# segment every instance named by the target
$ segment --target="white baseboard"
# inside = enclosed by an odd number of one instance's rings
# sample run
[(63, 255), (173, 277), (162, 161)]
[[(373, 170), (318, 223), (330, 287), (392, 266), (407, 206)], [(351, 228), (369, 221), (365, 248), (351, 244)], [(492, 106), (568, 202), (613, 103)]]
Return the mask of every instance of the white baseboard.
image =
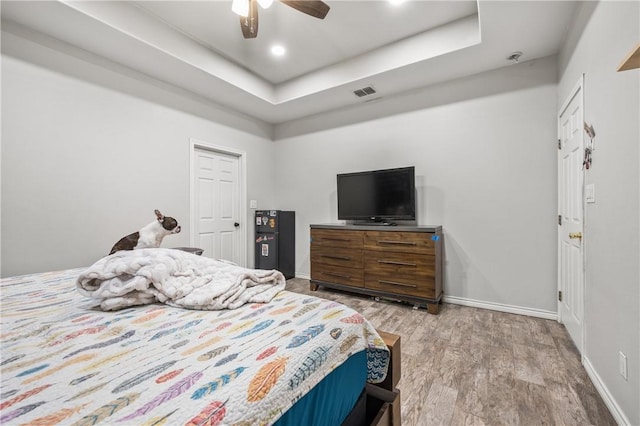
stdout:
[(463, 298), (454, 296), (443, 296), (443, 302), (448, 303), (479, 308), (503, 312), (529, 316), (546, 319), (557, 320), (558, 317), (556, 312), (537, 309), (504, 304), (474, 300), (474, 299)]
[(618, 425), (632, 425), (624, 413), (608, 390), (608, 389), (602, 381), (588, 358), (584, 355), (583, 360), (583, 365), (593, 384), (611, 413)]
[[(497, 311), (529, 316), (546, 319), (557, 320), (557, 313), (555, 312), (517, 306), (487, 302), (453, 296), (443, 296), (443, 302), (448, 303), (473, 307)], [(310, 280), (310, 275), (305, 273), (296, 272), (294, 277), (302, 279)]]

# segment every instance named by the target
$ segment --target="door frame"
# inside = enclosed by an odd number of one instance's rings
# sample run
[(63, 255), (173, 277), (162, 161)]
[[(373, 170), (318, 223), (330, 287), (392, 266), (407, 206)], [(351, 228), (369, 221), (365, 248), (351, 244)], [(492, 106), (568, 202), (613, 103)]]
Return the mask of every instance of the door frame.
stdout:
[(196, 202), (195, 185), (196, 167), (194, 159), (196, 149), (208, 151), (217, 154), (222, 154), (232, 156), (238, 158), (239, 200), (239, 216), (238, 220), (240, 224), (239, 250), (242, 263), (240, 266), (247, 267), (248, 263), (247, 244), (247, 231), (249, 224), (247, 217), (246, 186), (246, 152), (227, 147), (217, 145), (190, 137), (189, 142), (189, 166), (190, 176), (189, 187), (190, 196), (189, 220), (190, 226), (190, 242), (191, 246), (196, 246), (195, 222), (194, 219)]
[[(585, 172), (583, 168), (579, 172), (583, 174), (582, 185), (582, 234), (583, 236), (581, 242), (582, 251), (581, 255), (582, 259), (582, 269), (580, 286), (582, 286), (582, 307), (581, 305), (582, 318), (580, 326), (581, 340), (581, 347), (577, 348), (580, 353), (582, 363), (584, 358), (584, 347), (586, 347), (586, 341), (584, 307), (586, 296), (586, 240), (585, 235), (586, 213), (586, 209), (584, 197), (585, 181)], [(562, 132), (560, 118), (578, 92), (581, 92), (581, 106), (582, 120), (584, 123), (585, 109), (584, 74), (581, 74), (577, 82), (565, 99), (557, 113), (556, 119), (557, 123), (557, 130), (558, 140), (562, 137), (561, 130)], [(562, 289), (561, 284), (562, 265), (561, 258), (561, 240), (560, 229), (558, 226), (557, 241), (558, 252), (557, 255), (557, 296)], [(564, 324), (562, 316), (562, 302), (556, 296), (558, 313), (557, 322)], [(560, 203), (562, 192), (560, 186), (560, 176), (558, 176), (557, 185), (558, 203)], [(585, 143), (584, 140), (584, 131), (580, 130), (582, 151), (584, 152)], [(578, 124), (582, 130), (583, 123)], [(559, 215), (560, 205), (558, 205), (558, 213)]]

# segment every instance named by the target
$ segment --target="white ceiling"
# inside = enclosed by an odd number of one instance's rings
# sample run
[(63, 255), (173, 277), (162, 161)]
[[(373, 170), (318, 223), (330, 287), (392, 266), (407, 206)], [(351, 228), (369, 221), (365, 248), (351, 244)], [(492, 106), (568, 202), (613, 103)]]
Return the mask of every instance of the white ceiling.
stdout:
[[(506, 57), (515, 51), (523, 51), (521, 62), (558, 53), (579, 2), (573, 1), (439, 1), (409, 0), (396, 7), (384, 0), (364, 1), (324, 0), (332, 8), (324, 20), (313, 18), (276, 1), (268, 10), (260, 9), (258, 38), (248, 40), (242, 39), (239, 17), (231, 12), (231, 1), (3, 1), (1, 5), (3, 28), (42, 33), (193, 93), (223, 107), (274, 125), (286, 123), (331, 110), (356, 108), (373, 99), (383, 100), (426, 86), (510, 65)], [(269, 49), (275, 41), (287, 47), (287, 54), (280, 58), (271, 57)], [(378, 93), (362, 98), (353, 95), (353, 90), (373, 86)]]
[[(467, 16), (477, 14), (477, 1), (434, 2), (418, 1), (398, 7), (386, 1), (328, 1), (332, 8), (324, 20), (310, 17), (277, 1), (268, 9), (259, 9), (259, 25), (258, 38), (251, 40), (242, 39), (239, 18), (232, 12), (228, 1), (193, 1), (180, 3), (169, 1), (136, 1), (135, 5), (211, 50), (244, 67), (272, 84), (279, 84), (319, 69), (338, 64), (352, 58)], [(269, 54), (269, 47), (276, 42), (287, 47), (289, 54), (283, 58), (275, 58)], [(388, 17), (393, 23), (402, 21), (402, 25), (391, 24), (383, 30), (380, 26), (382, 17)]]

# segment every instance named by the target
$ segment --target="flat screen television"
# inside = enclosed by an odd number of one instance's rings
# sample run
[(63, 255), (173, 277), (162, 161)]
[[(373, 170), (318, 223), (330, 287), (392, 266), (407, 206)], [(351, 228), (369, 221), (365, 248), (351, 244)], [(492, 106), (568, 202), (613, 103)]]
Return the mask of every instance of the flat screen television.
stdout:
[(396, 220), (415, 220), (416, 214), (415, 179), (415, 171), (413, 166), (409, 167), (340, 174), (337, 175), (337, 195), (338, 219), (372, 223), (380, 222), (384, 223)]

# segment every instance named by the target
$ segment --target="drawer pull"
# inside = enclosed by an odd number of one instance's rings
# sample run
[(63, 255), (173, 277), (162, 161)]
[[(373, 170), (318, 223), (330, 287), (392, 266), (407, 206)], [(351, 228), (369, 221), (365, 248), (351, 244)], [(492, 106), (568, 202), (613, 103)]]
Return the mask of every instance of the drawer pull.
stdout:
[(379, 283), (383, 284), (387, 284), (399, 286), (408, 287), (417, 288), (417, 286), (412, 284), (401, 283), (397, 282), (382, 280), (378, 280)]
[(337, 273), (333, 272), (324, 272), (325, 275), (334, 276), (342, 278), (349, 279), (351, 278), (351, 276), (344, 274)]
[(321, 257), (326, 258), (341, 260), (345, 260), (346, 261), (351, 260), (351, 257), (347, 256), (328, 255), (321, 255)]
[(352, 241), (348, 238), (344, 238), (328, 237), (327, 237), (322, 238), (322, 239), (330, 241), (340, 241), (345, 242)]
[(383, 264), (395, 265), (404, 266), (417, 267), (417, 264), (413, 263), (401, 262), (396, 261), (378, 260), (378, 263)]
[(380, 240), (376, 241), (380, 244), (386, 244), (405, 245), (409, 245), (414, 246), (418, 244), (416, 242), (398, 241)]

